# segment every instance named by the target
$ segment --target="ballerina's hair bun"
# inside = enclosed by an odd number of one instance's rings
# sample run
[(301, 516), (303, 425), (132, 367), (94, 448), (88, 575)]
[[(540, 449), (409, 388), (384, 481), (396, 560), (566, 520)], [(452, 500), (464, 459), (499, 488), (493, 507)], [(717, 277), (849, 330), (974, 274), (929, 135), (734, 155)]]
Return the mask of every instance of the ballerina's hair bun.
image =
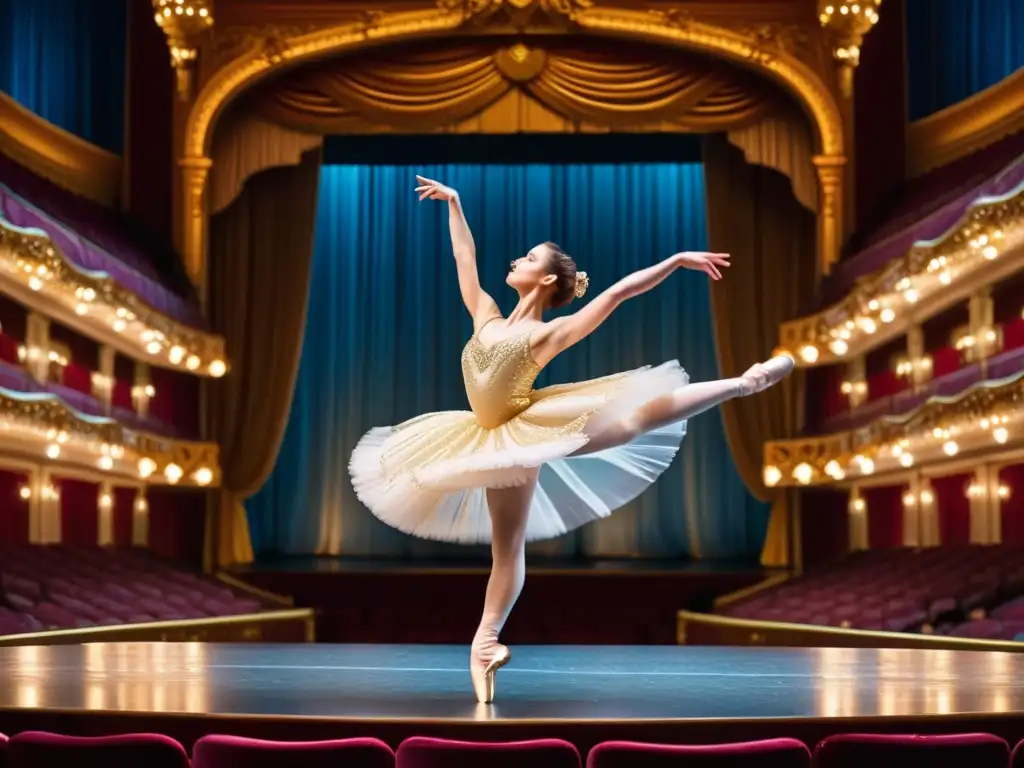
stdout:
[(582, 298), (585, 294), (589, 285), (589, 279), (585, 271), (577, 271), (575, 277), (574, 298)]
[(578, 271), (575, 261), (558, 244), (549, 241), (543, 244), (549, 249), (550, 259), (549, 272), (557, 277), (555, 291), (551, 300), (551, 307), (557, 309), (565, 306), (571, 302), (573, 298), (578, 298), (584, 295), (589, 282), (585, 272)]

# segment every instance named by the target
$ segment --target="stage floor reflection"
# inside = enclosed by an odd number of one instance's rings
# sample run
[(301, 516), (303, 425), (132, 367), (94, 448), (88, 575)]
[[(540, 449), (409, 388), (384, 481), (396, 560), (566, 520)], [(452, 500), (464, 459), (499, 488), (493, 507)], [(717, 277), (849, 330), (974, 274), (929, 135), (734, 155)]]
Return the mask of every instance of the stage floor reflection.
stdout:
[(920, 650), (681, 647), (524, 646), (513, 648), (513, 661), (498, 674), (498, 698), (493, 706), (478, 706), (473, 699), (467, 669), (469, 647), (390, 645), (248, 645), (128, 643), (1, 648), (0, 658), (0, 712), (46, 711), (277, 718), (306, 718), (392, 722), (459, 722), (472, 721), (553, 722), (800, 719), (1001, 715), (1024, 712), (1024, 655)]

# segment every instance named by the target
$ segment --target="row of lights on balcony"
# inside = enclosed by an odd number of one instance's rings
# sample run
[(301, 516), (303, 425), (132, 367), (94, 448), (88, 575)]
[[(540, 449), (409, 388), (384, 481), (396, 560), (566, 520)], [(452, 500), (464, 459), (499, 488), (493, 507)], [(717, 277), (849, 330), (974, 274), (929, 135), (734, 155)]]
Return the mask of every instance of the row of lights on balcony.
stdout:
[[(124, 457), (124, 447), (117, 445), (102, 444), (101, 449), (101, 455), (97, 460), (97, 467), (105, 472), (113, 469), (116, 461)], [(46, 457), (54, 461), (60, 458), (62, 451), (62, 445), (68, 442), (69, 438), (68, 433), (62, 430), (50, 429), (46, 437), (50, 441), (45, 450)], [(138, 461), (137, 469), (140, 477), (146, 479), (152, 477), (158, 468), (157, 463), (148, 457), (144, 457)], [(178, 465), (172, 462), (166, 465), (163, 470), (164, 478), (171, 484), (177, 484), (184, 476), (184, 470)], [(213, 471), (206, 467), (200, 467), (192, 473), (191, 477), (197, 485), (204, 486), (209, 485), (213, 480)]]
[[(52, 483), (45, 483), (40, 490), (40, 496), (45, 501), (60, 501), (60, 488)], [(98, 505), (101, 510), (108, 510), (114, 507), (114, 499), (110, 493), (101, 493), (98, 499)], [(138, 495), (133, 505), (137, 511), (144, 512), (148, 510), (148, 503), (144, 496)], [(22, 500), (29, 501), (33, 496), (32, 487), (23, 484), (19, 489), (19, 495)]]
[[(148, 329), (141, 332), (140, 339), (149, 354), (156, 356), (165, 352), (170, 363), (176, 366), (184, 363), (186, 368), (191, 371), (196, 371), (203, 365), (201, 360), (196, 354), (188, 354), (185, 348), (176, 344), (169, 344), (162, 333)], [(20, 260), (22, 268), (29, 274), (28, 285), (31, 290), (38, 292), (44, 288), (46, 280), (52, 278), (53, 274), (45, 264), (34, 265), (28, 261)], [(78, 287), (75, 292), (77, 300), (74, 311), (80, 316), (86, 316), (97, 296), (95, 289), (88, 287)], [(118, 307), (115, 311), (115, 318), (112, 323), (112, 329), (118, 333), (124, 332), (130, 323), (137, 319), (136, 315), (125, 307)], [(208, 367), (208, 372), (213, 377), (218, 378), (226, 374), (227, 366), (223, 360), (213, 360)]]
[[(999, 445), (1005, 444), (1011, 439), (1008, 427), (1009, 417), (1005, 415), (985, 417), (979, 420), (978, 427), (983, 430), (990, 431), (992, 440)], [(955, 426), (947, 429), (935, 426), (931, 434), (932, 438), (942, 441), (941, 450), (947, 457), (954, 457), (959, 453), (960, 447), (955, 437), (959, 430)], [(902, 468), (912, 468), (916, 459), (910, 449), (910, 440), (902, 439), (887, 449), (891, 456), (897, 460)], [(815, 468), (807, 462), (801, 462), (792, 469), (792, 479), (802, 485), (809, 485), (815, 478)], [(872, 475), (876, 469), (874, 460), (863, 454), (856, 454), (851, 461), (852, 469), (862, 476)], [(831, 460), (824, 466), (824, 473), (835, 481), (842, 481), (847, 475), (847, 471), (838, 460)], [(768, 487), (776, 486), (783, 478), (782, 471), (776, 466), (770, 465), (765, 467), (762, 478)]]
[[(893, 323), (897, 317), (897, 308), (893, 305), (901, 302), (907, 306), (915, 304), (920, 298), (921, 292), (916, 279), (906, 276), (897, 281), (893, 287), (896, 294), (870, 300), (867, 305), (867, 313), (848, 319), (842, 325), (828, 331), (831, 339), (828, 343), (829, 350), (838, 358), (848, 354), (853, 333), (858, 330), (867, 335), (875, 334), (880, 326)], [(1003, 231), (996, 229), (991, 234), (985, 233), (978, 234), (969, 241), (971, 254), (977, 253), (986, 261), (992, 261), (1000, 255), (999, 243), (1004, 239)], [(951, 265), (951, 259), (945, 255), (931, 259), (924, 274), (934, 277), (941, 286), (950, 286), (961, 272)], [(812, 365), (818, 361), (821, 351), (817, 344), (809, 343), (801, 346), (796, 352), (804, 362)]]

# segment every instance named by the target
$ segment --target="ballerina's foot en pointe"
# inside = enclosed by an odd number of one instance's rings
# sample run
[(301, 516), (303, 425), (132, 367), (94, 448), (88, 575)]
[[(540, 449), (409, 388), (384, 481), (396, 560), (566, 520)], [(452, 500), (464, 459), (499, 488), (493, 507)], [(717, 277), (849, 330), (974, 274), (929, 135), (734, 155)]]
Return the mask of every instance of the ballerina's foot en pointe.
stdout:
[(456, 191), (438, 182), (417, 175), (419, 198), (447, 202), (450, 232), (462, 299), (473, 321), (473, 332), (460, 359), (470, 409), (423, 414), (398, 425), (371, 429), (353, 450), (349, 467), (355, 493), (377, 518), (416, 537), (468, 544), (490, 543), (492, 562), (480, 625), (470, 648), (470, 679), (478, 703), (494, 701), (497, 673), (512, 657), (498, 639), (525, 581), (525, 543), (553, 538), (611, 514), (649, 488), (672, 462), (685, 435), (688, 419), (733, 398), (753, 395), (778, 383), (794, 369), (793, 359), (784, 356), (757, 363), (738, 377), (694, 384), (676, 360), (584, 381), (534, 389), (536, 376), (560, 353), (591, 335), (624, 301), (648, 292), (680, 269), (697, 270), (718, 281), (731, 262), (728, 253), (681, 252), (621, 279), (573, 314), (545, 321), (545, 310), (561, 308), (585, 294), (590, 280), (555, 242), (541, 243), (513, 262), (505, 282), (519, 295), (516, 306), (506, 317), (479, 283), (475, 244)]

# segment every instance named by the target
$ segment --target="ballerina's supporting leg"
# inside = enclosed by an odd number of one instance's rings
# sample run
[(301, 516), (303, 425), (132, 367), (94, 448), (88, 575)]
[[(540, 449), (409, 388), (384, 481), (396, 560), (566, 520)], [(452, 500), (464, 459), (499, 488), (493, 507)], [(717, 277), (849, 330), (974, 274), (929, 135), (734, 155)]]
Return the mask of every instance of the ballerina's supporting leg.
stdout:
[(509, 659), (509, 650), (498, 642), (498, 637), (522, 589), (525, 578), (525, 542), (527, 522), (537, 477), (536, 473), (531, 482), (521, 486), (487, 490), (487, 500), (492, 526), (492, 565), (486, 592), (482, 617), (472, 645), (470, 668), (475, 692), (479, 702), (488, 703), (493, 700), (495, 672)]
[(577, 455), (592, 453), (628, 443), (645, 433), (663, 426), (690, 418), (734, 398), (759, 392), (777, 383), (793, 370), (794, 364), (791, 358), (782, 356), (754, 365), (739, 377), (685, 385), (642, 406), (629, 416), (592, 436), (590, 441)]

